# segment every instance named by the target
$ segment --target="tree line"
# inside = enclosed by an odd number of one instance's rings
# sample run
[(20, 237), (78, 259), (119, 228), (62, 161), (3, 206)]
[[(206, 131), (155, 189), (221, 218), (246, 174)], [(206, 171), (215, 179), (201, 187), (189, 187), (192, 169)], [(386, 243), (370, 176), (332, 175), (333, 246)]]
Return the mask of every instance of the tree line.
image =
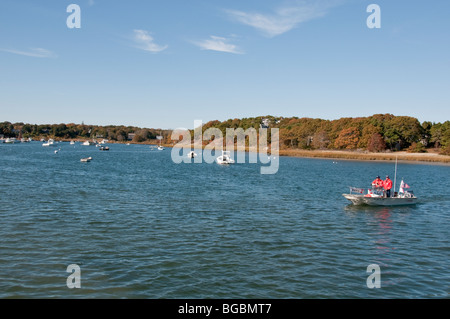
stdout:
[(391, 114), (376, 114), (368, 117), (342, 118), (335, 120), (329, 120), (308, 118), (264, 116), (260, 117), (237, 119), (230, 119), (226, 121), (210, 121), (203, 126), (203, 130), (212, 127), (219, 128), (225, 136), (226, 128), (236, 128), (240, 127), (245, 130), (251, 127), (257, 130), (264, 125), (273, 128), (279, 128), (280, 144), (281, 148), (321, 150), (366, 150), (372, 152), (399, 151), (404, 150), (411, 152), (427, 152), (427, 149), (436, 148), (443, 154), (450, 155), (450, 120), (443, 123), (433, 123), (428, 121), (421, 123), (416, 118), (407, 116), (395, 116)]
[(166, 140), (170, 135), (170, 131), (150, 128), (143, 128), (131, 126), (116, 126), (112, 125), (104, 126), (91, 125), (68, 123), (70, 124), (41, 124), (43, 125), (19, 123), (2, 122), (0, 125), (0, 135), (7, 137), (20, 137), (36, 139), (46, 139), (51, 138), (59, 140), (92, 139), (106, 139), (112, 141), (131, 141), (136, 143), (154, 140), (161, 134)]
[[(395, 116), (391, 114), (376, 114), (368, 117), (342, 118), (335, 120), (329, 120), (309, 118), (264, 116), (238, 119), (229, 119), (225, 121), (212, 120), (202, 126), (203, 132), (209, 128), (219, 128), (225, 137), (227, 128), (241, 128), (245, 130), (252, 128), (257, 130), (261, 127), (279, 128), (280, 147), (286, 149), (339, 150), (366, 150), (372, 152), (396, 151), (405, 150), (409, 152), (424, 152), (432, 148), (438, 149), (442, 154), (450, 155), (450, 121), (439, 123), (426, 122), (420, 123), (417, 118), (406, 116)], [(100, 126), (80, 124), (47, 124), (43, 125), (3, 122), (0, 125), (0, 135), (7, 137), (44, 138), (67, 139), (80, 139), (103, 138), (113, 141), (123, 141), (144, 142), (154, 140), (161, 134), (165, 143), (175, 143), (170, 139), (171, 131), (151, 128), (144, 128), (129, 126)], [(268, 142), (271, 139), (269, 129)], [(191, 130), (192, 142), (194, 134)]]

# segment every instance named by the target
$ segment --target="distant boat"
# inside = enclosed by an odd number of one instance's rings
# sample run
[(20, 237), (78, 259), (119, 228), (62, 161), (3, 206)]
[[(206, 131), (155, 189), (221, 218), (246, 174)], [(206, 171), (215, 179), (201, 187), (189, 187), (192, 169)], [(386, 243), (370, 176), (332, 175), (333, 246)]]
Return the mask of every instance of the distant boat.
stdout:
[(217, 165), (218, 164), (224, 165), (229, 164), (234, 164), (235, 162), (230, 156), (230, 152), (228, 151), (222, 151), (222, 155), (216, 158)]
[(157, 136), (157, 138), (160, 142), (160, 144), (157, 149), (160, 150), (164, 150), (164, 148), (161, 143), (162, 143), (163, 136), (161, 135), (159, 136)]
[(86, 157), (88, 158), (83, 158), (79, 161), (84, 162), (90, 162), (92, 159), (92, 157)]
[(48, 141), (42, 144), (42, 146), (47, 147), (56, 146), (55, 141), (53, 139), (49, 139)]
[(109, 151), (109, 147), (107, 146), (102, 146), (98, 149), (101, 151)]
[(70, 145), (74, 145), (76, 143), (72, 140), (70, 143)]
[(187, 154), (188, 158), (194, 158), (198, 155), (193, 151), (191, 151), (188, 155)]
[(92, 146), (96, 144), (97, 143), (95, 143), (92, 141), (88, 141), (90, 140), (83, 142), (82, 145), (85, 146)]
[(16, 141), (16, 139), (14, 138), (6, 138), (4, 141), (4, 143), (10, 144), (14, 144)]

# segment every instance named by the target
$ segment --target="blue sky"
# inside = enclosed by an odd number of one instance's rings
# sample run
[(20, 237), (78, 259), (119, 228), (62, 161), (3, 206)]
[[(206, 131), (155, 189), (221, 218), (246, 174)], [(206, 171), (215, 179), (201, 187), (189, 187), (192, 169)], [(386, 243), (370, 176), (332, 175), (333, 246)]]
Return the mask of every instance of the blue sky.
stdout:
[[(222, 120), (265, 115), (306, 117), (332, 119), (387, 113), (417, 117), (421, 121), (443, 122), (450, 119), (450, 18), (450, 1), (362, 0), (244, 1), (193, 0), (141, 1), (73, 0), (33, 1), (1, 0), (0, 5), (0, 121), (35, 123), (80, 123), (104, 125), (117, 124), (159, 128), (193, 127), (195, 120)], [(381, 7), (381, 29), (368, 29), (366, 7), (373, 2)], [(66, 7), (73, 2), (81, 7), (81, 28), (68, 29)]]

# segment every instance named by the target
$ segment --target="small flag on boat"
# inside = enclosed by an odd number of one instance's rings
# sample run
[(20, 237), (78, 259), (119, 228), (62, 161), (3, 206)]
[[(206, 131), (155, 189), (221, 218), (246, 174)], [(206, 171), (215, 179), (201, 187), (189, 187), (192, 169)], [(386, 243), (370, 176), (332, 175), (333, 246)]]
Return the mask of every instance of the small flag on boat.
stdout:
[(404, 189), (406, 188), (410, 188), (411, 187), (407, 184), (403, 182), (405, 181), (402, 180), (400, 186), (399, 192), (402, 193), (404, 193)]
[(364, 193), (364, 189), (352, 187), (350, 187), (350, 192), (360, 193), (362, 194)]

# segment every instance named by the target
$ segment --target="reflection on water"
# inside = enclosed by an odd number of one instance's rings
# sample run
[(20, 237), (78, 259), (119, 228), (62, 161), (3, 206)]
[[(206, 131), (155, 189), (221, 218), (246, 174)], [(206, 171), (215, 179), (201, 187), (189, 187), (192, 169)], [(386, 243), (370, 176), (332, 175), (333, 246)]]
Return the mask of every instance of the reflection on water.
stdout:
[(357, 206), (350, 204), (343, 209), (354, 218), (362, 215), (366, 217), (366, 231), (370, 238), (372, 244), (369, 248), (372, 262), (380, 266), (382, 287), (386, 289), (403, 289), (405, 285), (411, 285), (409, 277), (411, 277), (409, 270), (415, 262), (411, 263), (407, 261), (411, 256), (410, 243), (407, 238), (414, 235), (414, 231), (406, 226), (423, 213), (420, 208), (420, 204), (412, 206), (381, 207), (364, 205)]
[(379, 232), (376, 234), (380, 237), (376, 241), (377, 247), (375, 247), (381, 251), (385, 250), (394, 249), (389, 246), (390, 241), (389, 234), (392, 228), (392, 223), (391, 212), (389, 208), (386, 207), (376, 212), (374, 216), (377, 222), (379, 227)]

